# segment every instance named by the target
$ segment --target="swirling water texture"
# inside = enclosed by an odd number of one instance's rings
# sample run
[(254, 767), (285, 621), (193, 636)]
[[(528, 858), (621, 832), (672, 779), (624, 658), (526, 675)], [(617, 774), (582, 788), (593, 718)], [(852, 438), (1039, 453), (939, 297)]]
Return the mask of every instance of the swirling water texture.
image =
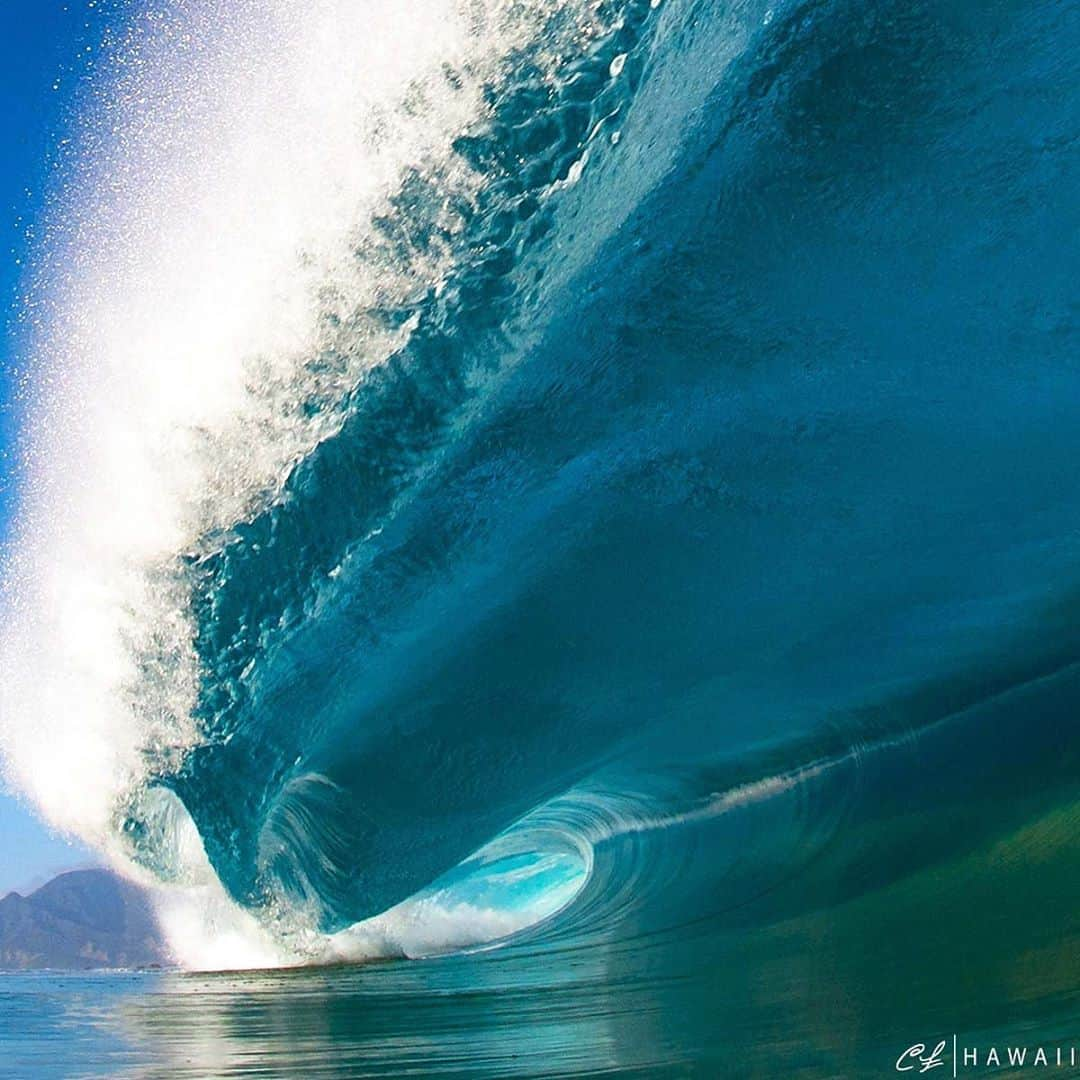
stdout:
[[(643, 1075), (868, 1075), (935, 1030), (1068, 1032), (1074, 940), (1077, 653), (1080, 506), (1070, 490), (1077, 450), (1078, 123), (1077, 10), (1066, 3), (666, 3), (622, 5), (587, 42), (546, 54), (534, 39), (483, 85), (488, 110), (458, 135), (452, 153), (478, 181), (466, 195), (419, 171), (407, 175), (358, 259), (427, 249), (451, 216), (450, 269), (438, 286), (362, 316), (409, 329), (405, 342), (334, 404), (341, 420), (295, 461), (280, 492), (243, 521), (207, 533), (177, 564), (194, 627), (197, 742), (182, 756), (157, 758), (123, 808), (131, 857), (165, 875), (175, 854), (153, 808), (189, 817), (226, 892), (268, 925), (299, 917), (325, 941), (432, 887), (448, 907), (480, 894), (494, 911), (521, 901), (498, 891), (515, 859), (539, 859), (543, 918), (492, 950), (332, 978), (326, 974), (199, 985), (199, 1008), (219, 990), (223, 1041), (266, 1029), (279, 989), (341, 1014), (331, 1041), (375, 1073), (413, 1066), (468, 1075), (619, 1071)], [(132, 1015), (179, 1030), (190, 1001), (180, 993)], [(347, 324), (317, 360), (332, 367), (349, 343)], [(418, 1020), (405, 1001), (430, 991), (433, 1009)], [(378, 1051), (383, 1033), (409, 1029), (411, 1041)], [(275, 1053), (296, 1055), (292, 1017)]]

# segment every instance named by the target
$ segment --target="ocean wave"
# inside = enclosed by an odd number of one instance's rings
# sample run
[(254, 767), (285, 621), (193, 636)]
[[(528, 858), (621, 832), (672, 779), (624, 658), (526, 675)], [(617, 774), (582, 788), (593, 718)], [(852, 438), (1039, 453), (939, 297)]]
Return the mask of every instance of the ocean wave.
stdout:
[(244, 967), (499, 950), (512, 957), (580, 951), (604, 961), (659, 942), (683, 955), (696, 938), (835, 910), (1004, 833), (1070, 789), (1072, 756), (1054, 733), (1072, 698), (1080, 512), (1062, 492), (1075, 456), (1075, 253), (1057, 241), (1076, 221), (1065, 177), (1077, 166), (1069, 109), (1045, 109), (1030, 71), (1058, 66), (1050, 29), (1076, 29), (1053, 3), (1027, 16), (972, 6), (616, 0), (588, 3), (239, 4), (136, 5), (80, 122), (77, 160), (56, 200), (29, 313), (37, 328), (24, 411), (20, 523), (7, 557), (1, 738), (9, 777), (58, 828), (83, 837), (157, 888), (177, 954), (193, 967)]

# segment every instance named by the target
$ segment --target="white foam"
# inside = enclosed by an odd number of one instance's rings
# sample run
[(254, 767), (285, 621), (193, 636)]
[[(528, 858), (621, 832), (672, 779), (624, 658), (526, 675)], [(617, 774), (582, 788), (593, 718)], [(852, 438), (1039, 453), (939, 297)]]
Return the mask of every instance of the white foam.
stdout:
[(493, 944), (534, 925), (561, 908), (580, 891), (580, 880), (574, 880), (546, 892), (532, 905), (510, 908), (477, 905), (439, 894), (418, 897), (329, 937), (322, 942), (319, 960), (326, 962), (398, 957), (420, 958)]
[[(331, 403), (411, 332), (357, 323), (337, 369), (316, 373), (304, 363), (329, 344), (326, 315), (348, 317), (379, 300), (398, 300), (441, 284), (451, 253), (420, 252), (402, 260), (357, 260), (354, 250), (411, 166), (436, 177), (447, 193), (470, 194), (481, 181), (451, 155), (451, 140), (484, 111), (481, 86), (514, 47), (536, 32), (553, 7), (502, 0), (415, 0), (409, 2), (160, 0), (140, 8), (92, 98), (75, 143), (77, 164), (54, 207), (50, 246), (38, 254), (38, 282), (27, 311), (37, 330), (23, 445), (21, 505), (5, 573), (6, 609), (0, 634), (0, 740), (8, 782), (31, 798), (55, 827), (102, 848), (118, 866), (126, 863), (116, 821), (150, 765), (173, 762), (199, 739), (191, 718), (198, 676), (185, 590), (175, 571), (178, 553), (195, 550), (206, 532), (232, 524), (277, 493), (293, 462), (334, 429), (333, 407), (313, 418), (298, 407), (307, 398)], [(191, 938), (198, 918), (180, 913), (170, 919), (180, 937)], [(232, 935), (215, 916), (205, 931)]]

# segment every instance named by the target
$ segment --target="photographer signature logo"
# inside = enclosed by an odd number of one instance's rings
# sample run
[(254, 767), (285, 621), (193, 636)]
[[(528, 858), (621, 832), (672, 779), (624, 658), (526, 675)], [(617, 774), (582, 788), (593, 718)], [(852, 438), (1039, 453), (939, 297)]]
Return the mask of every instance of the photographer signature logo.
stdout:
[(916, 1043), (903, 1052), (897, 1060), (896, 1065), (896, 1072), (908, 1072), (917, 1070), (920, 1074), (945, 1065), (944, 1055), (948, 1041), (943, 1039), (928, 1053), (926, 1044)]
[(1068, 1045), (1035, 1046), (988, 1044), (979, 1045), (961, 1044), (956, 1034), (935, 1042), (916, 1042), (902, 1051), (895, 1061), (895, 1071), (919, 1076), (944, 1067), (947, 1071), (942, 1076), (951, 1074), (954, 1078), (964, 1072), (1006, 1069), (1013, 1070), (1029, 1069), (1038, 1070), (1080, 1070), (1080, 1055), (1076, 1046)]

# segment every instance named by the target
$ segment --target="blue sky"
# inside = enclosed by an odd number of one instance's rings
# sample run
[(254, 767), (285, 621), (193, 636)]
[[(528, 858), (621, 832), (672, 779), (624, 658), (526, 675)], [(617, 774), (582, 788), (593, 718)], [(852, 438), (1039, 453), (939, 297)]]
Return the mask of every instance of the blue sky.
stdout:
[[(21, 347), (10, 318), (31, 247), (26, 231), (42, 218), (42, 188), (73, 91), (72, 73), (84, 71), (85, 47), (100, 30), (104, 4), (99, 0), (5, 0), (0, 6), (0, 226), (7, 234), (0, 248), (0, 299), (7, 314), (0, 379), (0, 535), (6, 534), (11, 519), (13, 490), (18, 481), (8, 451), (14, 434), (9, 373)], [(17, 801), (0, 793), (0, 896), (13, 888), (24, 890), (44, 881), (56, 871), (92, 861), (90, 854), (53, 836)]]

